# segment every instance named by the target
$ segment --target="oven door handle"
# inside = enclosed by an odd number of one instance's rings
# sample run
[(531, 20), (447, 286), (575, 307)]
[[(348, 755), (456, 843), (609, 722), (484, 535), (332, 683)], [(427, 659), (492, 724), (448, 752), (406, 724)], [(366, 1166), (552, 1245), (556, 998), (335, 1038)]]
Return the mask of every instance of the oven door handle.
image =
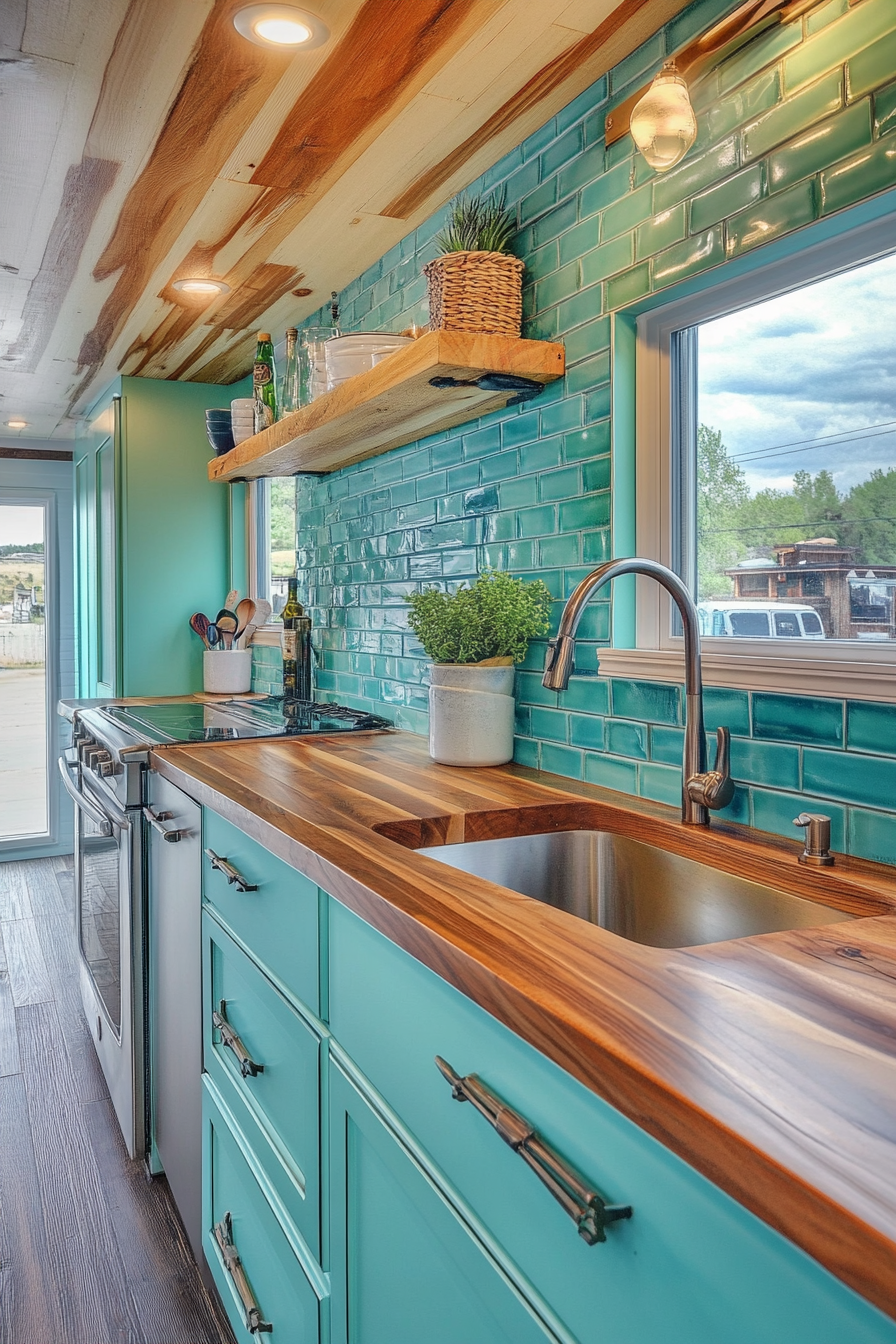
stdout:
[(96, 799), (88, 796), (74, 784), (72, 768), (77, 761), (70, 761), (66, 753), (57, 758), (59, 769), (65, 789), (75, 803), (98, 828), (103, 836), (108, 837), (113, 835), (115, 825), (125, 830), (131, 823), (123, 812), (119, 813), (112, 809), (107, 809)]

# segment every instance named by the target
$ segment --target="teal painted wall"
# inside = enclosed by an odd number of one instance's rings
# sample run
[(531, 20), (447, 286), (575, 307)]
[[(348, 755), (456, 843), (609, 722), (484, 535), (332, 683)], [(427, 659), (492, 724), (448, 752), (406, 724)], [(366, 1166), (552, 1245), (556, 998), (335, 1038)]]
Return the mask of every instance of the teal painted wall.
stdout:
[[(608, 150), (602, 141), (605, 113), (652, 77), (664, 59), (733, 8), (729, 0), (699, 0), (483, 176), (471, 190), (503, 188), (521, 226), (515, 249), (526, 261), (525, 335), (566, 342), (568, 374), (536, 401), (321, 478), (300, 477), (297, 555), (301, 595), (312, 611), (320, 660), (316, 683), (320, 694), (389, 714), (402, 728), (427, 731), (427, 663), (406, 625), (405, 594), (430, 584), (455, 585), (491, 565), (548, 582), (558, 609), (580, 577), (611, 554), (611, 410), (622, 385), (611, 369), (611, 314), (719, 268), (753, 264), (820, 224), (896, 185), (896, 11), (893, 0), (827, 0), (790, 24), (774, 29), (719, 66), (694, 92), (699, 140), (681, 166), (664, 176), (653, 174), (626, 137)], [(725, 722), (733, 733), (733, 770), (740, 783), (728, 815), (767, 830), (793, 835), (792, 817), (805, 804), (832, 814), (835, 847), (896, 863), (896, 817), (879, 803), (896, 800), (896, 711), (888, 705), (712, 689), (707, 695), (708, 728)], [(519, 677), (517, 761), (673, 804), (680, 796), (682, 693), (676, 685), (596, 679), (599, 651), (609, 638), (610, 603), (594, 601), (581, 624), (575, 676), (564, 694), (546, 692), (539, 681), (545, 646), (536, 643)], [(399, 329), (427, 319), (423, 265), (432, 257), (444, 210), (393, 248), (341, 294), (344, 329)], [(278, 684), (277, 652), (264, 651), (257, 672), (260, 686)], [(875, 208), (896, 208), (880, 196)]]

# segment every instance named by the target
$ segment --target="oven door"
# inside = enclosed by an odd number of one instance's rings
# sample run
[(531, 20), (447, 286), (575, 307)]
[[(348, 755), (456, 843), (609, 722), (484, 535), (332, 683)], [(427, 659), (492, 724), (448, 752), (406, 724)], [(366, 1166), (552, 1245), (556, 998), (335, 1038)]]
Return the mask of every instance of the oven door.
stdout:
[(142, 830), (139, 810), (125, 813), (105, 791), (92, 787), (72, 751), (60, 759), (60, 772), (76, 807), (75, 850), (76, 923), (79, 948), (81, 1001), (130, 1157), (142, 1156), (145, 1152), (144, 1007), (144, 939)]

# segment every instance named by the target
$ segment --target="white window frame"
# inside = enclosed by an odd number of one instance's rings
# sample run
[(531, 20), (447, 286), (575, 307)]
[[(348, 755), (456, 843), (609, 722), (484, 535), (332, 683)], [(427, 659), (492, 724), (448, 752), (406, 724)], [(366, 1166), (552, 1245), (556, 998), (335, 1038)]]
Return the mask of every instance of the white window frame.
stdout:
[[(674, 302), (643, 313), (637, 320), (635, 491), (636, 553), (674, 568), (672, 439), (675, 408), (694, 394), (692, 388), (673, 386), (672, 347), (675, 333), (883, 256), (894, 251), (894, 221), (891, 215)], [(730, 639), (706, 637), (702, 641), (704, 683), (715, 686), (889, 701), (896, 701), (896, 646), (830, 640), (796, 648), (787, 640), (738, 640), (734, 651)], [(663, 681), (682, 680), (684, 665), (682, 636), (672, 633), (672, 606), (659, 585), (639, 577), (636, 592), (635, 648), (600, 650), (601, 672), (610, 676)]]
[[(248, 559), (247, 569), (250, 594), (256, 597), (262, 592), (268, 592), (270, 585), (270, 493), (264, 477), (248, 481), (246, 527)], [(255, 630), (251, 641), (252, 645), (280, 647), (281, 624), (278, 618), (264, 627)]]

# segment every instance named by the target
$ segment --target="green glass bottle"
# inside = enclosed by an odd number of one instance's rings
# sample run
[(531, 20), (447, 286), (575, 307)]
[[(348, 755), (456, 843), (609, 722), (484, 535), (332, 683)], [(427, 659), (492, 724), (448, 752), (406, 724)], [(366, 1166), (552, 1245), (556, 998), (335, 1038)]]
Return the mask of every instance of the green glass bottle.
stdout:
[(283, 657), (283, 695), (285, 700), (311, 700), (311, 622), (297, 596), (297, 577), (289, 577), (288, 582), (288, 597), (281, 614), (283, 625), (281, 636), (281, 649)]
[(291, 327), (286, 330), (286, 344), (285, 367), (278, 402), (278, 418), (282, 418), (300, 409), (302, 402), (301, 380), (299, 354), (297, 346), (297, 328)]
[(276, 373), (272, 340), (269, 333), (261, 331), (258, 334), (256, 352), (253, 367), (253, 391), (255, 399), (255, 429), (257, 433), (274, 423), (277, 418)]

